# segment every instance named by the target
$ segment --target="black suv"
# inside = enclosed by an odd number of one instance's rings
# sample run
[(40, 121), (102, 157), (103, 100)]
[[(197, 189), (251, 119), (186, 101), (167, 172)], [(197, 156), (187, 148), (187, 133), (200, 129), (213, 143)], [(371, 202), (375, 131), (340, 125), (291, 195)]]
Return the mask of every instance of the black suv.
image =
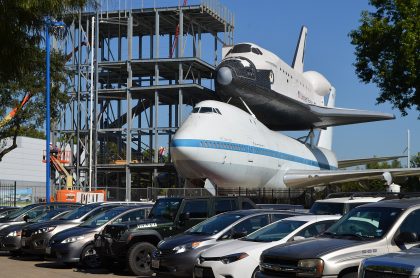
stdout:
[(118, 261), (127, 262), (130, 270), (136, 275), (149, 275), (152, 273), (151, 268), (151, 255), (156, 249), (157, 244), (164, 238), (170, 236), (183, 232), (207, 218), (223, 212), (241, 209), (252, 209), (257, 207), (249, 198), (237, 197), (204, 197), (194, 198), (166, 198), (158, 199), (151, 210), (148, 219), (140, 222), (135, 222), (107, 225), (101, 233), (95, 236), (95, 243), (96, 249), (104, 261)]

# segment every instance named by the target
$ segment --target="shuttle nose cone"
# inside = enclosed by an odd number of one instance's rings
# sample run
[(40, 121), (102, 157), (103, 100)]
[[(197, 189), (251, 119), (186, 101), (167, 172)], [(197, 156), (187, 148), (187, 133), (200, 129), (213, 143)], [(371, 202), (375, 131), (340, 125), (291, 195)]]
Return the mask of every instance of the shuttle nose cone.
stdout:
[(226, 67), (220, 67), (217, 73), (217, 82), (220, 84), (225, 85), (225, 86), (230, 84), (233, 78), (232, 76), (232, 72), (230, 68)]

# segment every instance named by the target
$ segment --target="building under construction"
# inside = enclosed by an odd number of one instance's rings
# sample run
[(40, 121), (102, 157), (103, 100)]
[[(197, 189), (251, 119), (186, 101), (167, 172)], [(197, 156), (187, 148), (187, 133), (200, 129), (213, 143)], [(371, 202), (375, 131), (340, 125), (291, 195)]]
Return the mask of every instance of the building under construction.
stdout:
[(63, 188), (66, 174), (73, 177), (73, 188), (82, 190), (107, 189), (109, 199), (134, 200), (145, 197), (140, 189), (150, 187), (183, 187), (184, 183), (177, 175), (169, 153), (169, 144), (175, 132), (195, 104), (203, 100), (216, 98), (213, 82), (215, 67), (220, 60), (222, 45), (233, 45), (234, 16), (216, 0), (207, 0), (194, 4), (185, 2), (173, 7), (143, 7), (143, 1), (101, 1), (98, 6), (71, 16), (66, 21), (68, 29), (64, 39), (56, 45), (68, 53), (69, 88), (68, 93), (70, 100), (62, 110), (60, 121), (54, 124), (54, 141), (69, 154), (64, 162), (66, 171), (57, 171), (54, 189)]

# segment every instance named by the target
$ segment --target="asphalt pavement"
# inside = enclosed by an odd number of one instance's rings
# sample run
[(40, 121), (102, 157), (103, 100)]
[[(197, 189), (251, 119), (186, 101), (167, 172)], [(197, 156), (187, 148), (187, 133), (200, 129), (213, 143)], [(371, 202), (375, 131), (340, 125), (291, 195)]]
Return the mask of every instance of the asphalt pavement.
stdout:
[(73, 265), (69, 266), (57, 263), (51, 260), (46, 260), (40, 257), (34, 256), (24, 256), (12, 257), (6, 252), (0, 253), (0, 277), (23, 277), (28, 278), (51, 277), (69, 277), (73, 278), (82, 277), (86, 278), (109, 277), (135, 277), (126, 271), (117, 268), (113, 270), (103, 269), (86, 269)]

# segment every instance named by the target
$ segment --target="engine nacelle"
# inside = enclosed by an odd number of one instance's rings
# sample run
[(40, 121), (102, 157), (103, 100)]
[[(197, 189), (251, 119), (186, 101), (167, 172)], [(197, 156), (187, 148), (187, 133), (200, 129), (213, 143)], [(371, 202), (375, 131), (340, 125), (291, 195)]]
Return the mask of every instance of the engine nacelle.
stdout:
[(311, 84), (312, 85), (315, 92), (317, 94), (320, 96), (325, 96), (330, 93), (331, 87), (332, 87), (329, 81), (321, 74), (315, 71), (308, 71), (303, 73), (303, 75)]

